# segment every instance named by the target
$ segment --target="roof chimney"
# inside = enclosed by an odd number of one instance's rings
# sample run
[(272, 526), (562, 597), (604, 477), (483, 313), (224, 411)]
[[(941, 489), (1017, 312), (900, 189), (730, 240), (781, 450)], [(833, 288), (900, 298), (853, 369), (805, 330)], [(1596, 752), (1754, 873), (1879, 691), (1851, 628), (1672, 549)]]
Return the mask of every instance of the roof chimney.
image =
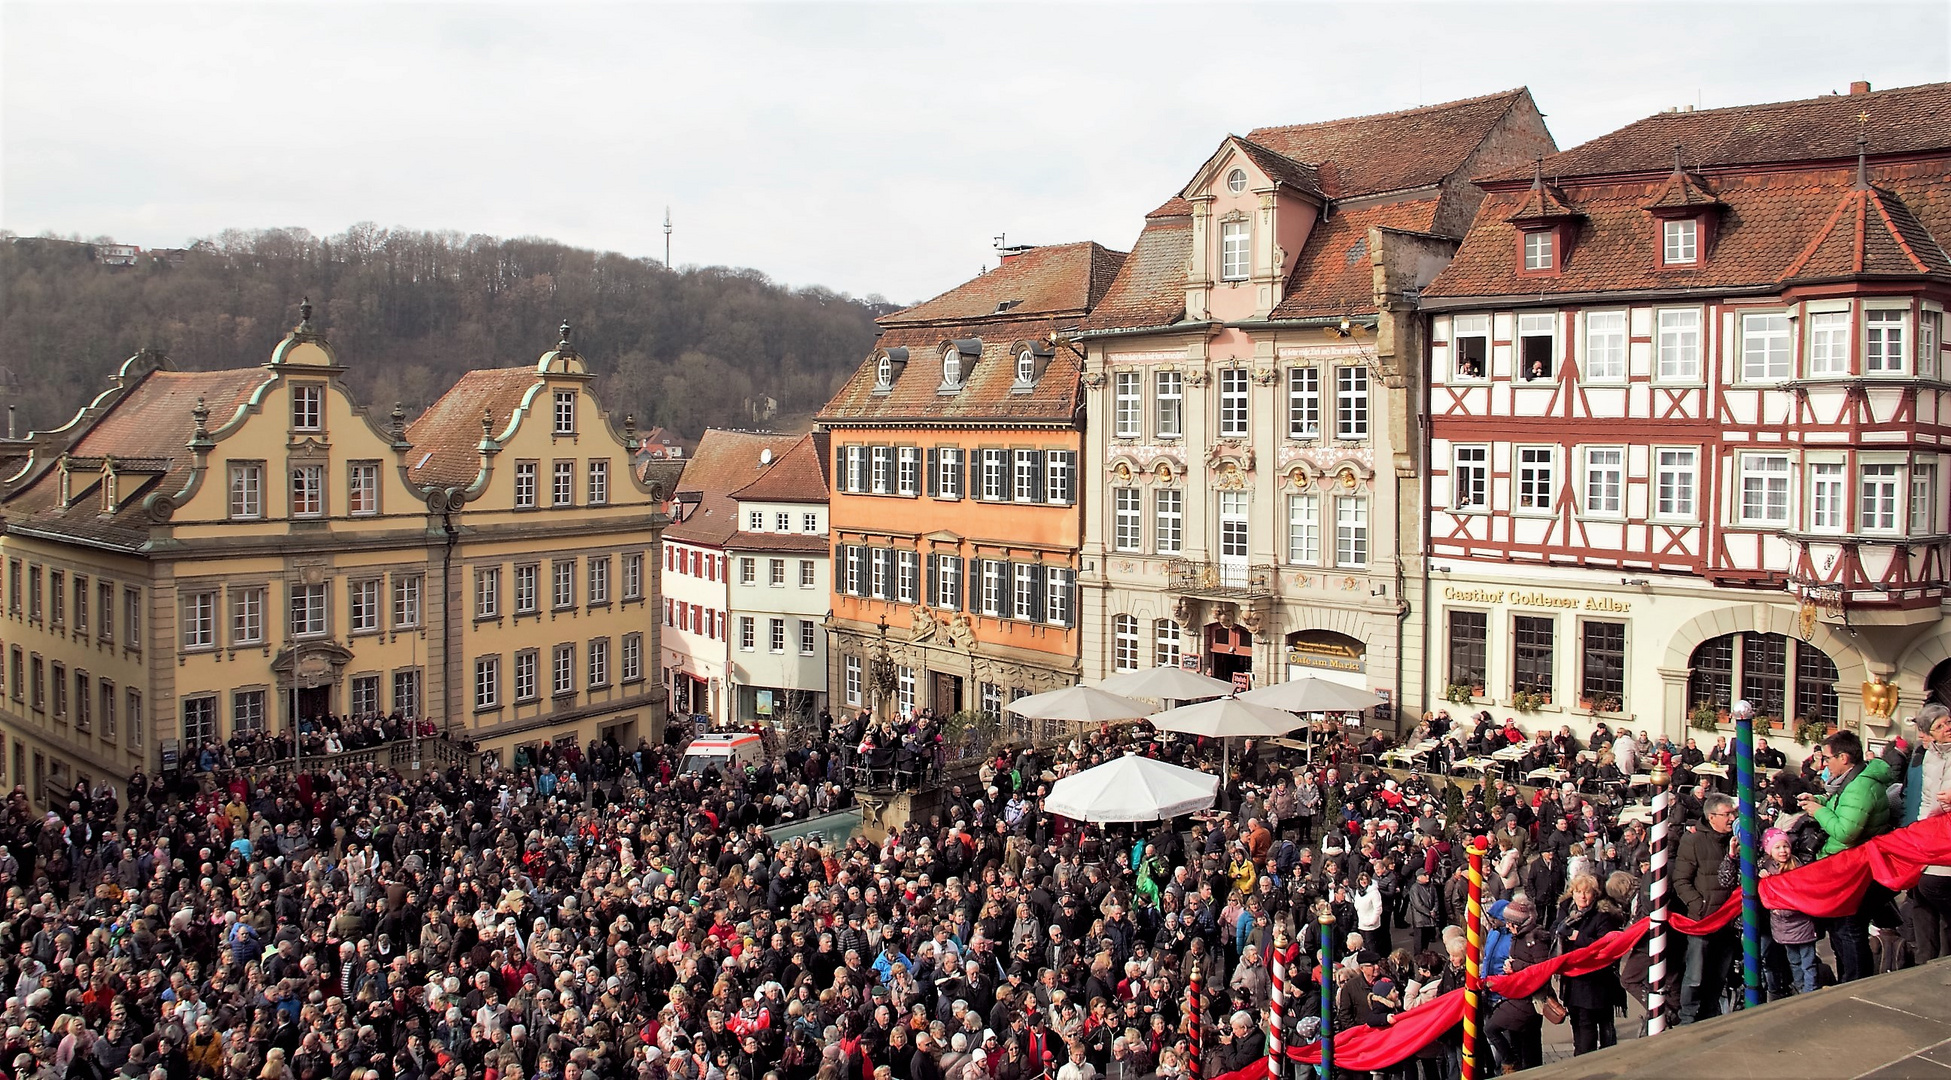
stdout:
[(1849, 94), (1853, 96), (1867, 94), (1871, 92), (1871, 86), (1870, 82), (1862, 80), (1850, 82)]

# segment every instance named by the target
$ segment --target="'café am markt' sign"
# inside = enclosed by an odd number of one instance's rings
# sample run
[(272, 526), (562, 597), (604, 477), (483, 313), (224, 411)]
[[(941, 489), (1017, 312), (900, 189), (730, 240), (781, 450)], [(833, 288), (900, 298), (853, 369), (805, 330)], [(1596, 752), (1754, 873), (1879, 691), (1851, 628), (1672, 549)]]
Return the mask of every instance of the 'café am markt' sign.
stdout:
[(1357, 639), (1325, 630), (1300, 631), (1290, 640), (1287, 651), (1289, 665), (1351, 673), (1365, 673), (1365, 644)]

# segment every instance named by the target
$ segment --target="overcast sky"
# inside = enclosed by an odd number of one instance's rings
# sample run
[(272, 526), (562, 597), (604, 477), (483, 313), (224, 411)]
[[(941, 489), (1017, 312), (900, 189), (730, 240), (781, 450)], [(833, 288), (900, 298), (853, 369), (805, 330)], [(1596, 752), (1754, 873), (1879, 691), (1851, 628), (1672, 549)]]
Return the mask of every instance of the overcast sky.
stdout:
[(752, 266), (782, 281), (912, 301), (944, 291), (994, 262), (993, 237), (1034, 244), (1089, 239), (1127, 250), (1148, 211), (1176, 192), (1228, 132), (1403, 108), (1529, 85), (1562, 148), (1672, 105), (1711, 107), (1815, 96), (1866, 78), (1881, 87), (1951, 79), (1951, 4), (1794, 3), (1314, 5), (812, 4), (739, 5), (400, 3), (22, 3), (0, 2), (0, 228), (174, 247), (229, 227), (297, 226), (328, 235), (355, 223), (530, 236), (661, 259), (664, 206), (672, 206), (676, 263)]

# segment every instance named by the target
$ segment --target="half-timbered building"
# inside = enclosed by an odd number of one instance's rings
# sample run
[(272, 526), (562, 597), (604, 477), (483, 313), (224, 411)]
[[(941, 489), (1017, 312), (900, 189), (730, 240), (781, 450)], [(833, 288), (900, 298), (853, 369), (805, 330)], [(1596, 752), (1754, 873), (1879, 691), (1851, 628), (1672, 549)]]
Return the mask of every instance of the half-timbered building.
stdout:
[(1942, 454), (1951, 426), (1951, 394), (1940, 349), (1951, 267), (1939, 239), (1951, 234), (1951, 84), (1875, 92), (1858, 83), (1849, 96), (1653, 116), (1592, 142), (1484, 182), (1487, 196), (1457, 256), (1423, 295), (1430, 322), (1430, 680), (1435, 694), (1583, 728), (1604, 719), (1668, 731), (1722, 724), (1731, 701), (1746, 697), (1774, 727), (1866, 721), (1872, 737), (1888, 732), (1892, 682), (1901, 690), (1896, 715), (1947, 689), (1951, 640), (1940, 628), (1948, 544)]

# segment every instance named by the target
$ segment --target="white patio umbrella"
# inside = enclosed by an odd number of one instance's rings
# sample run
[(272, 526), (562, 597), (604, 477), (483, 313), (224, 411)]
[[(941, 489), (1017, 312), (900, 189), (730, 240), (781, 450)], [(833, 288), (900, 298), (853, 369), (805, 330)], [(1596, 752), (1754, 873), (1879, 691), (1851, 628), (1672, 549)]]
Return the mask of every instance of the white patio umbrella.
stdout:
[(1146, 718), (1156, 729), (1217, 738), (1282, 736), (1301, 725), (1299, 720), (1289, 712), (1248, 702), (1240, 697), (1228, 696), (1172, 709)]
[(1217, 697), (1230, 694), (1233, 688), (1231, 683), (1176, 666), (1167, 665), (1148, 670), (1117, 675), (1089, 684), (1107, 692), (1137, 698), (1187, 700)]
[(1008, 711), (1028, 718), (1084, 722), (1128, 720), (1143, 718), (1156, 711), (1153, 705), (1089, 686), (1073, 686), (1058, 690), (1027, 696), (1006, 705)]
[(1379, 696), (1364, 690), (1338, 683), (1311, 677), (1303, 677), (1249, 691), (1240, 695), (1242, 701), (1297, 713), (1354, 712), (1367, 710), (1383, 703)]
[(1055, 781), (1043, 807), (1054, 814), (1091, 823), (1160, 821), (1209, 807), (1215, 802), (1219, 777), (1133, 754)]

